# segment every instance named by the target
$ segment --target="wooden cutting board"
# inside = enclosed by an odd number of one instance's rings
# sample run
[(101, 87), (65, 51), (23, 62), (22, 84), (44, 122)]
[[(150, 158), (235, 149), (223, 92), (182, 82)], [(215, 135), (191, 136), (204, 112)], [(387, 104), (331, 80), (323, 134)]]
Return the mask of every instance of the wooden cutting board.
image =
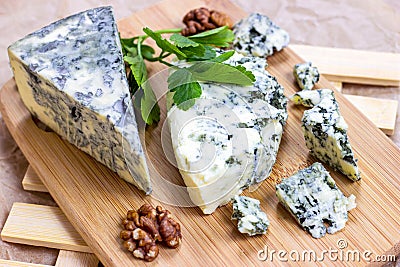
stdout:
[[(351, 211), (345, 230), (316, 240), (301, 229), (285, 209), (278, 203), (274, 189), (276, 181), (289, 176), (299, 169), (309, 165), (316, 160), (309, 156), (300, 127), (300, 120), (304, 109), (288, 104), (289, 116), (277, 160), (270, 178), (262, 183), (258, 190), (247, 194), (261, 200), (261, 207), (268, 214), (271, 224), (266, 235), (251, 237), (238, 233), (235, 222), (230, 220), (232, 210), (230, 205), (220, 208), (212, 215), (204, 216), (198, 207), (182, 208), (162, 203), (151, 196), (147, 196), (122, 180), (117, 175), (53, 133), (40, 130), (36, 125), (20, 99), (14, 80), (10, 80), (1, 90), (0, 106), (3, 117), (13, 137), (64, 213), (98, 258), (107, 266), (124, 266), (144, 264), (122, 249), (118, 236), (121, 229), (120, 223), (128, 209), (137, 208), (144, 203), (160, 204), (171, 211), (183, 227), (183, 244), (176, 250), (161, 247), (156, 263), (162, 265), (220, 265), (237, 266), (266, 264), (258, 259), (258, 251), (263, 249), (291, 251), (295, 250), (300, 254), (305, 250), (313, 250), (318, 255), (331, 248), (341, 251), (358, 250), (362, 253), (367, 250), (375, 255), (400, 253), (400, 151), (393, 143), (349, 102), (340, 93), (336, 92), (342, 113), (349, 125), (349, 136), (359, 163), (363, 179), (359, 182), (351, 182), (342, 175), (328, 168), (344, 195), (354, 194), (357, 198), (357, 208)], [(167, 0), (118, 22), (123, 36), (139, 34), (142, 27), (147, 26), (156, 29), (181, 26), (181, 18), (189, 9), (205, 6), (226, 12), (236, 21), (247, 14), (227, 0), (209, 1), (182, 1), (179, 6), (173, 0)], [(292, 74), (292, 66), (302, 60), (294, 52), (287, 48), (268, 59), (268, 69), (284, 87), (286, 95), (290, 95), (297, 90)], [(146, 143), (149, 161), (156, 165), (156, 169), (176, 181), (181, 181), (178, 171), (165, 158), (160, 144), (162, 121), (157, 126), (148, 128), (146, 132)], [(333, 87), (322, 77), (317, 87)], [(333, 265), (332, 260), (326, 257), (319, 265)], [(288, 264), (278, 260), (276, 253), (272, 263), (278, 265)], [(152, 73), (160, 69), (160, 65), (151, 65)], [(338, 243), (348, 245), (343, 250), (339, 250)], [(165, 109), (162, 101), (162, 120), (165, 118)], [(362, 257), (360, 262), (350, 263), (364, 265), (366, 261)], [(304, 265), (304, 262), (288, 262), (293, 265)], [(343, 261), (337, 261), (335, 265), (349, 265)], [(174, 194), (166, 190), (163, 194), (170, 195)]]

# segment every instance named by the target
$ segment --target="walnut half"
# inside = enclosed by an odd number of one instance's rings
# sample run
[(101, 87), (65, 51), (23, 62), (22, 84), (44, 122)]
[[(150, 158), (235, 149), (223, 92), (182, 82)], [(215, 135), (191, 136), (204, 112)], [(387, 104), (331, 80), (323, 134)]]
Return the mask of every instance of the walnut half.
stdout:
[(169, 247), (176, 248), (180, 245), (182, 237), (180, 225), (171, 217), (171, 213), (160, 206), (154, 207), (148, 204), (143, 204), (137, 211), (133, 210), (129, 210), (127, 213), (127, 218), (122, 221), (122, 224), (124, 228), (120, 233), (120, 238), (124, 240), (123, 245), (128, 251), (132, 253), (134, 257), (142, 259), (149, 262), (154, 260), (159, 254), (159, 249), (156, 242), (162, 242)]
[(191, 10), (184, 16), (182, 21), (187, 26), (181, 31), (182, 35), (187, 36), (192, 35), (208, 30), (223, 26), (227, 26), (232, 29), (233, 23), (229, 16), (223, 13), (218, 11), (212, 10), (211, 11), (204, 7), (195, 9)]

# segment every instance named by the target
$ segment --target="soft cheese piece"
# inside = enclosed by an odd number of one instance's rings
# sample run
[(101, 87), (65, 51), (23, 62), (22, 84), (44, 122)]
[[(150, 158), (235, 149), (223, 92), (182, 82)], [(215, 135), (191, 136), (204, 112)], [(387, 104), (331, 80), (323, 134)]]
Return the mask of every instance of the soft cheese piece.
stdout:
[(128, 107), (130, 100), (129, 88), (126, 77), (118, 32), (111, 7), (100, 7), (76, 14), (49, 25), (12, 44), (8, 49), (10, 61), (21, 98), (31, 113), (64, 138), (114, 171), (127, 181), (134, 184), (147, 193), (151, 193), (151, 186), (145, 156), (140, 141), (136, 120), (132, 109)]
[(312, 66), (312, 62), (307, 62), (303, 63), (295, 64), (293, 71), (293, 74), (296, 79), (297, 83), (302, 90), (311, 90), (318, 81), (320, 76), (317, 68)]
[(320, 160), (326, 163), (343, 173), (350, 179), (355, 181), (361, 178), (355, 157), (351, 147), (347, 133), (348, 126), (339, 111), (339, 107), (332, 90), (328, 89), (321, 89), (317, 90), (311, 90), (301, 91), (293, 95), (290, 99), (296, 103), (313, 108), (305, 111), (302, 120), (302, 126), (307, 147), (308, 147), (313, 155)]
[(245, 55), (251, 55), (259, 57), (271, 56), (275, 51), (279, 51), (288, 45), (289, 41), (289, 34), (284, 30), (279, 27), (266, 16), (258, 13), (249, 14), (251, 15), (235, 24), (233, 30), (235, 37), (233, 44), (236, 51)]
[(202, 94), (192, 107), (185, 111), (173, 106), (169, 108), (168, 119), (172, 143), (177, 163), (192, 201), (196, 205), (200, 207), (205, 214), (210, 214), (219, 206), (228, 203), (232, 197), (241, 193), (245, 189), (262, 181), (268, 177), (275, 162), (282, 134), (284, 124), (287, 118), (286, 104), (287, 100), (283, 94), (283, 89), (273, 76), (269, 75), (265, 69), (265, 60), (260, 58), (246, 57), (236, 53), (226, 63), (234, 65), (242, 64), (247, 68), (252, 70), (256, 78), (254, 86), (243, 87), (234, 85), (209, 83), (201, 83)]
[(250, 236), (261, 234), (265, 234), (267, 230), (270, 223), (266, 214), (260, 208), (260, 201), (256, 199), (244, 196), (240, 196), (236, 195), (232, 201), (233, 205), (233, 209), (232, 220), (238, 220), (238, 229), (240, 233), (246, 233)]
[[(356, 207), (354, 194), (346, 198), (336, 185), (334, 180), (320, 163), (315, 163), (309, 167), (299, 171), (291, 177), (282, 180), (280, 184), (276, 185), (276, 194), (279, 200), (294, 217), (301, 226), (306, 230), (315, 238), (323, 237), (326, 233), (332, 234), (344, 228), (348, 218), (348, 211)], [(330, 224), (327, 229), (324, 223)]]

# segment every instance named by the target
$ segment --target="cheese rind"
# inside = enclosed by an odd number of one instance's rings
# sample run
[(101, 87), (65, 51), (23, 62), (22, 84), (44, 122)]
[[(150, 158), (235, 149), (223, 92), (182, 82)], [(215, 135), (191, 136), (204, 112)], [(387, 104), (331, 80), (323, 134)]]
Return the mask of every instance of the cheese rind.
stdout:
[(185, 111), (180, 109), (173, 105), (169, 109), (167, 118), (171, 132), (171, 138), (178, 167), (186, 185), (191, 199), (194, 204), (200, 207), (205, 214), (213, 213), (216, 208), (229, 202), (234, 196), (239, 194), (245, 189), (262, 181), (268, 177), (275, 162), (282, 134), (284, 124), (287, 118), (286, 104), (287, 100), (283, 94), (283, 87), (279, 85), (275, 78), (267, 73), (265, 69), (265, 59), (243, 56), (237, 53), (224, 63), (233, 65), (242, 64), (253, 72), (256, 78), (254, 85), (245, 87), (227, 84), (201, 83), (202, 94), (192, 107)]
[(243, 19), (234, 25), (233, 31), (235, 36), (233, 43), (233, 46), (236, 51), (245, 55), (252, 55), (258, 57), (263, 57), (272, 55), (275, 51), (279, 51), (288, 45), (289, 41), (289, 34), (284, 30), (279, 27), (266, 16), (258, 13), (251, 13), (248, 18)]
[(114, 171), (127, 181), (134, 184), (147, 193), (151, 193), (151, 185), (144, 152), (141, 144), (135, 116), (130, 105), (130, 97), (121, 50), (118, 32), (111, 7), (100, 7), (76, 14), (51, 24), (27, 36), (11, 45), (8, 50), (10, 61), (22, 100), (30, 112), (58, 134)]
[(298, 86), (303, 90), (311, 90), (318, 81), (320, 76), (317, 68), (312, 66), (312, 62), (307, 62), (303, 63), (295, 64), (295, 65), (293, 69), (293, 74), (296, 79)]
[(260, 206), (260, 201), (256, 199), (244, 196), (240, 196), (236, 195), (232, 200), (233, 207), (232, 220), (238, 220), (238, 228), (239, 232), (248, 234), (250, 236), (261, 234), (265, 234), (270, 224), (266, 213), (262, 212)]
[(304, 134), (306, 145), (310, 150), (312, 155), (336, 169), (340, 171), (350, 179), (354, 181), (361, 179), (360, 172), (350, 144), (347, 132), (348, 127), (343, 117), (339, 111), (339, 107), (332, 90), (328, 89), (320, 89), (316, 90), (307, 90), (296, 93), (290, 99), (297, 104), (302, 104), (308, 107), (313, 107), (305, 111), (302, 120), (302, 127)]
[[(280, 184), (276, 185), (276, 194), (279, 200), (294, 217), (299, 224), (315, 238), (323, 237), (326, 233), (332, 234), (344, 228), (348, 218), (348, 211), (356, 207), (354, 194), (346, 198), (336, 185), (334, 180), (320, 163), (315, 163), (309, 167), (299, 171), (290, 177), (282, 180)], [(330, 224), (327, 228), (324, 223)]]

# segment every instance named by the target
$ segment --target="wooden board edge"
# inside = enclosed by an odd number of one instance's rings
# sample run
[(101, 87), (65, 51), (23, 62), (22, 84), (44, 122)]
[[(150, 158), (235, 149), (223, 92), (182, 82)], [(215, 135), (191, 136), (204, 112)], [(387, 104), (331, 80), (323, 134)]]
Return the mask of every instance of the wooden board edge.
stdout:
[(58, 267), (83, 266), (81, 267), (97, 267), (99, 263), (98, 259), (94, 254), (88, 253), (79, 252), (63, 250), (60, 250), (59, 254), (57, 258), (55, 266)]
[[(371, 51), (342, 48), (315, 46), (296, 44), (290, 44), (289, 47), (298, 55), (303, 59), (312, 62), (328, 80), (333, 81), (353, 83), (386, 86), (391, 86), (400, 87), (400, 54), (395, 53)], [(343, 65), (345, 68), (338, 67)], [(334, 64), (329, 64), (331, 62)]]
[(376, 86), (389, 87), (391, 86), (396, 87), (400, 87), (400, 82), (396, 80), (390, 80), (380, 79), (374, 78), (370, 76), (359, 77), (355, 76), (348, 76), (342, 75), (332, 74), (321, 72), (325, 77), (327, 79), (330, 81), (338, 82), (342, 82), (356, 84), (374, 85)]
[(18, 261), (8, 260), (0, 259), (0, 266), (3, 267), (49, 267), (52, 265), (47, 265), (31, 263)]
[(393, 135), (395, 131), (396, 124), (396, 120), (398, 109), (398, 101), (396, 100), (376, 98), (356, 95), (352, 95), (344, 94), (345, 97), (357, 108), (370, 120), (380, 129), (387, 135)]
[[(41, 205), (23, 203), (15, 202), (12, 207), (0, 235), (3, 241), (22, 244), (68, 250), (88, 253), (92, 253), (91, 249), (86, 245), (84, 241), (72, 226), (65, 216), (58, 207), (54, 207)], [(36, 231), (29, 231), (32, 222), (23, 218), (19, 219), (18, 214), (22, 213), (26, 214), (27, 210), (32, 220), (42, 221), (43, 225), (53, 222), (58, 222), (64, 226), (53, 230), (44, 232), (42, 236)], [(62, 239), (58, 239), (57, 237), (62, 237), (70, 241), (64, 243)], [(15, 222), (20, 222), (17, 224), (11, 225)]]
[(40, 178), (33, 169), (31, 165), (29, 165), (22, 181), (22, 185), (24, 190), (28, 191), (47, 192), (48, 194), (48, 190), (42, 182)]

